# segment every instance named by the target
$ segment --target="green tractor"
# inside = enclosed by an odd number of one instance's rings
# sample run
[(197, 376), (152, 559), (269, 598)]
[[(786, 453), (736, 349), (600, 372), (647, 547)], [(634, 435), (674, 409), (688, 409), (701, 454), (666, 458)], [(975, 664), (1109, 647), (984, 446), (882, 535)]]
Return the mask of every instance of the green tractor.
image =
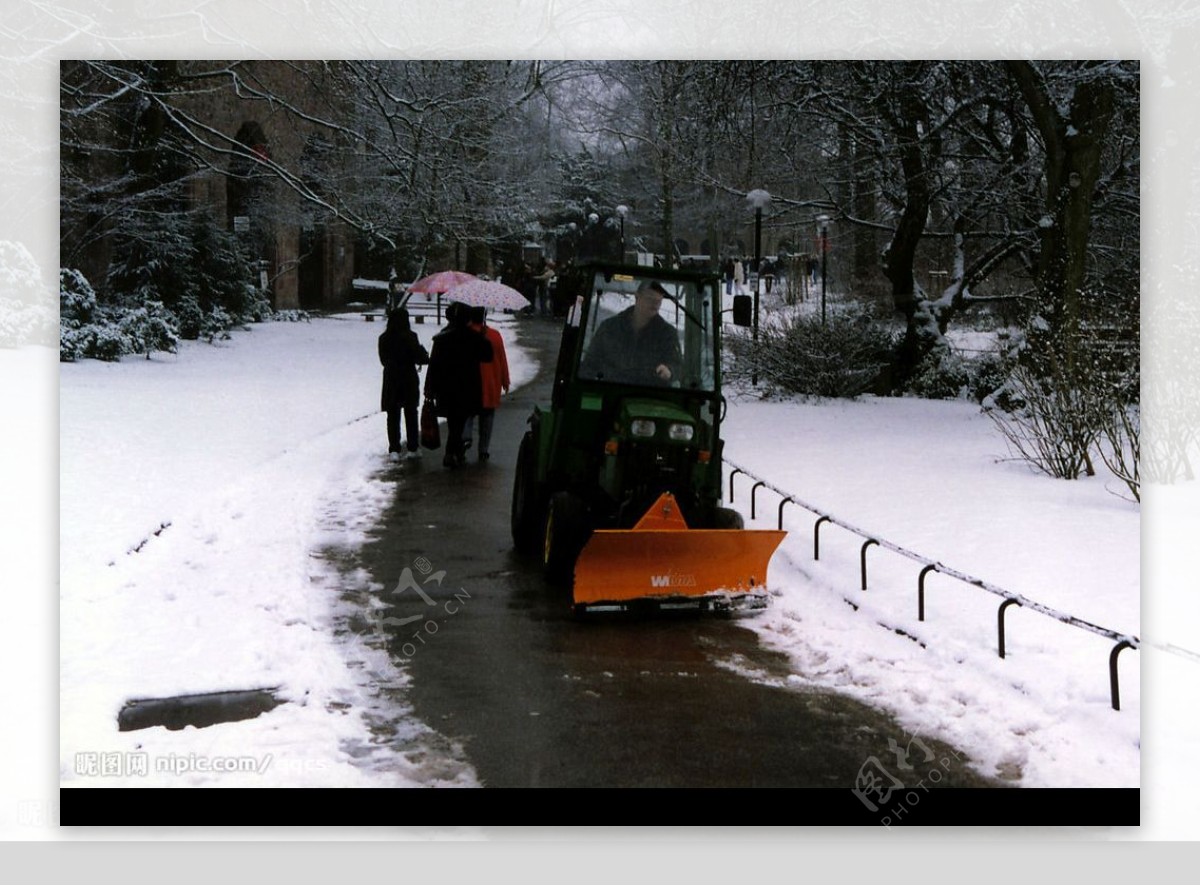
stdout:
[[(740, 609), (766, 606), (766, 566), (785, 532), (744, 530), (740, 513), (722, 506), (721, 298), (716, 275), (594, 262), (560, 279), (569, 306), (557, 363), (549, 411), (535, 406), (519, 449), (512, 500), (511, 529), (517, 550), (541, 557), (547, 579), (572, 586), (575, 611), (611, 611), (652, 606), (660, 608)], [(746, 312), (735, 311), (735, 317), (747, 324)]]

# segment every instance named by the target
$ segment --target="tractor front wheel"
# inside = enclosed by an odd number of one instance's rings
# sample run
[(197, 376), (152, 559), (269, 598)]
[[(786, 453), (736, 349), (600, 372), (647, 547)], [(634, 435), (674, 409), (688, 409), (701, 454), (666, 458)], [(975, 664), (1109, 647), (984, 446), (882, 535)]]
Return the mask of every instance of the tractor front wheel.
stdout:
[(713, 529), (723, 529), (744, 530), (744, 520), (742, 516), (738, 511), (729, 508), (719, 507), (715, 507), (713, 515)]
[(551, 496), (544, 526), (543, 564), (545, 576), (550, 582), (569, 586), (573, 580), (575, 563), (587, 539), (588, 527), (585, 504), (578, 496), (568, 492), (559, 492)]

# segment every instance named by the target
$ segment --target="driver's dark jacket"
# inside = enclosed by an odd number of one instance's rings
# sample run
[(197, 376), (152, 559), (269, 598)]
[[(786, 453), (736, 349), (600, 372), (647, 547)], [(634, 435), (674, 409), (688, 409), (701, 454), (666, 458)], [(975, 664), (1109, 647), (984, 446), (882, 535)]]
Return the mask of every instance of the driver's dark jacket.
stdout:
[[(599, 324), (581, 364), (581, 374), (584, 378), (643, 385), (664, 385), (678, 379), (682, 361), (677, 332), (666, 320), (656, 315), (639, 331), (635, 332), (633, 325), (633, 306)], [(656, 367), (663, 363), (671, 370), (671, 378), (665, 381), (657, 376)]]

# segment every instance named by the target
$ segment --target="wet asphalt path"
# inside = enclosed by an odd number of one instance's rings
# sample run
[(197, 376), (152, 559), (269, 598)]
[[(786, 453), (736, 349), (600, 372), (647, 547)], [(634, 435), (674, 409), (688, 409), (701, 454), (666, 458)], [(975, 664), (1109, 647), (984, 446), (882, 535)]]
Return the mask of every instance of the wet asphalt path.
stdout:
[[(537, 565), (515, 555), (509, 532), (509, 504), (517, 447), (535, 401), (546, 405), (558, 335), (558, 324), (527, 318), (521, 321), (522, 344), (543, 348), (539, 378), (504, 401), (497, 413), (490, 463), (467, 465), (451, 472), (441, 467), (441, 451), (426, 453), (423, 460), (388, 468), (402, 476), (379, 533), (363, 550), (364, 564), (375, 580), (394, 590), (406, 566), (416, 579), (445, 570), (440, 585), (428, 579), (421, 587), (429, 601), (412, 589), (385, 592), (389, 617), (407, 623), (393, 627), (390, 649), (414, 678), (408, 693), (419, 719), (461, 744), (485, 787), (852, 787), (861, 768), (873, 756), (899, 778), (914, 786), (935, 764), (919, 764), (907, 777), (888, 752), (889, 737), (904, 745), (906, 732), (886, 715), (839, 694), (753, 682), (720, 663), (732, 663), (785, 681), (789, 670), (783, 657), (760, 648), (754, 634), (734, 619), (690, 616), (641, 620), (578, 621), (571, 617), (564, 592), (545, 586)], [(991, 786), (967, 769), (964, 756), (926, 739), (942, 760), (941, 786)]]

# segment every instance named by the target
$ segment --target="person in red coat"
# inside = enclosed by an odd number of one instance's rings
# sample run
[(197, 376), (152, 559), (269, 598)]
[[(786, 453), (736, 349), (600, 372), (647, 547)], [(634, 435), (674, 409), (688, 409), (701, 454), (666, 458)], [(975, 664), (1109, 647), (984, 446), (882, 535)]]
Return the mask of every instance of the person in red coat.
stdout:
[[(499, 332), (486, 324), (486, 308), (476, 306), (470, 310), (470, 327), (484, 335), (492, 346), (493, 360), (480, 364), (482, 390), (479, 417), (479, 442), (478, 461), (487, 461), (490, 457), (490, 443), (496, 410), (500, 403), (502, 392), (507, 393), (511, 383), (504, 342)], [(471, 430), (469, 421), (466, 436), (470, 438)]]

